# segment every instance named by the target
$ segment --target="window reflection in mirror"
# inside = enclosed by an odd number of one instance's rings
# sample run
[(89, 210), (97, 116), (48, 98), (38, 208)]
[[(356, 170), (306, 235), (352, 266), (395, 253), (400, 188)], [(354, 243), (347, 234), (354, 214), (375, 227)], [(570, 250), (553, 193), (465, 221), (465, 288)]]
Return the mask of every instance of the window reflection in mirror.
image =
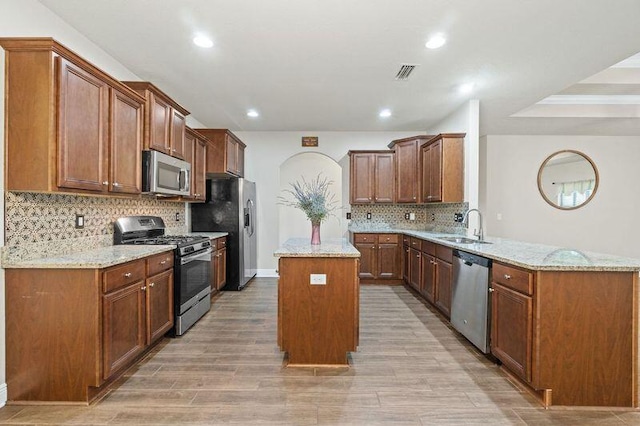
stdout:
[(599, 178), (597, 168), (591, 159), (581, 152), (570, 150), (563, 150), (550, 155), (541, 165), (538, 175), (538, 186), (541, 194), (547, 203), (559, 209), (569, 210), (578, 208), (590, 201), (595, 194), (599, 183)]

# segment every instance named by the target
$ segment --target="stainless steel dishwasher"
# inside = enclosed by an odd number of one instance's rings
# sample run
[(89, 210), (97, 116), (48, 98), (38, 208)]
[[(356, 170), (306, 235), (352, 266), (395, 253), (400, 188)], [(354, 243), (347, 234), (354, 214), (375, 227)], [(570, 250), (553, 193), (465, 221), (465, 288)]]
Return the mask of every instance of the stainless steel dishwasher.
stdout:
[(491, 260), (484, 257), (453, 249), (453, 279), (451, 313), (451, 322), (454, 327), (479, 349), (484, 353), (489, 353), (489, 324), (490, 314), (489, 281)]

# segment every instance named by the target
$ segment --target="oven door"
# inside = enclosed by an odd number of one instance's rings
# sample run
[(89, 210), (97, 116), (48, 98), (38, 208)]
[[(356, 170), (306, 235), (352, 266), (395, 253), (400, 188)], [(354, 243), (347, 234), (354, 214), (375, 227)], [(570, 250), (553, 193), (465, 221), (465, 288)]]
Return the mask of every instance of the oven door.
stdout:
[(212, 251), (210, 248), (205, 250), (179, 258), (177, 259), (175, 272), (176, 278), (176, 313), (180, 315), (193, 306), (204, 296), (210, 294), (211, 276), (211, 255)]

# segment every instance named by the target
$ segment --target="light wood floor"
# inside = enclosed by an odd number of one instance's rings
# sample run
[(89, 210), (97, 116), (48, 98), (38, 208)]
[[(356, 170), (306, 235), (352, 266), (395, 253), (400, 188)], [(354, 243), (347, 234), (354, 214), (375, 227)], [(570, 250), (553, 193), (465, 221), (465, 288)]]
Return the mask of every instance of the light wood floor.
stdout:
[(89, 407), (9, 406), (0, 409), (0, 424), (46, 424), (234, 424), (352, 425), (537, 425), (550, 424), (573, 425), (603, 425), (640, 424), (640, 413), (632, 410), (544, 410), (528, 395), (519, 391), (500, 370), (445, 324), (436, 313), (403, 287), (363, 286), (361, 292), (361, 336), (359, 350), (351, 355), (351, 369), (287, 369), (282, 366), (283, 355), (276, 346), (276, 313), (277, 299), (275, 279), (256, 279), (242, 292), (225, 292), (216, 300), (210, 313), (182, 338), (165, 340), (136, 366), (99, 402)]

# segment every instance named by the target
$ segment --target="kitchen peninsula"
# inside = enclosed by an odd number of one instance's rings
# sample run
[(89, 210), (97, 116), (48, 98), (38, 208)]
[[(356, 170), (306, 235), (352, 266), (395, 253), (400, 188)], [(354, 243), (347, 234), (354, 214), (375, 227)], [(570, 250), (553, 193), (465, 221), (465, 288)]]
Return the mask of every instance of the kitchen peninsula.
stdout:
[(311, 365), (326, 365), (333, 366), (348, 365), (347, 352), (357, 350), (359, 331), (359, 280), (358, 275), (360, 253), (346, 239), (334, 239), (326, 240), (320, 245), (310, 245), (309, 238), (294, 238), (286, 241), (274, 254), (279, 260), (278, 301), (278, 344), (283, 351), (288, 352), (288, 366)]

